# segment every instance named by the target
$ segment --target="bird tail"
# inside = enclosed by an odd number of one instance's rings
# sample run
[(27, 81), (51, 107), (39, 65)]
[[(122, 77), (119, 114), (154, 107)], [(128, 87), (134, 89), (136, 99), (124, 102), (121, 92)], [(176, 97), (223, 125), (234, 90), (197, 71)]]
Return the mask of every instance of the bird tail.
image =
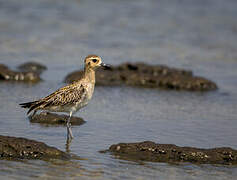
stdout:
[(33, 110), (35, 110), (43, 103), (38, 101), (32, 101), (34, 102), (30, 102), (18, 104), (23, 108), (29, 108), (28, 113), (27, 111), (27, 115)]

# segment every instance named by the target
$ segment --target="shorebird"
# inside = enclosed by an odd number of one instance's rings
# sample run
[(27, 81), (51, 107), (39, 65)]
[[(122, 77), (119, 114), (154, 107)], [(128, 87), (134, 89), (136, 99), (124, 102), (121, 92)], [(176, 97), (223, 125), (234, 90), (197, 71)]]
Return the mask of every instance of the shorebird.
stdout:
[(24, 108), (29, 108), (27, 115), (33, 111), (33, 115), (39, 110), (44, 110), (54, 112), (65, 112), (69, 113), (69, 117), (67, 120), (67, 141), (72, 139), (73, 137), (70, 120), (73, 114), (83, 107), (87, 105), (89, 101), (92, 97), (94, 91), (95, 81), (95, 69), (101, 66), (106, 68), (110, 66), (103, 63), (100, 56), (95, 55), (88, 55), (84, 61), (84, 70), (82, 78), (68, 85), (57, 90), (51, 94), (47, 96), (36, 101), (23, 103), (19, 105)]

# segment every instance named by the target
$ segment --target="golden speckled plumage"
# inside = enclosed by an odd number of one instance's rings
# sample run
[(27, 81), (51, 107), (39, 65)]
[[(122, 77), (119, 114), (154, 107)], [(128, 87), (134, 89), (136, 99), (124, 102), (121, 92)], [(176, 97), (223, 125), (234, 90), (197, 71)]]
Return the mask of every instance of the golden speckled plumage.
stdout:
[[(100, 57), (96, 55), (90, 55), (85, 58), (84, 64), (85, 62), (84, 73), (81, 79), (73, 83), (59, 89), (47, 96), (36, 101), (19, 104), (24, 108), (29, 108), (28, 114), (32, 111), (34, 111), (34, 113), (39, 110), (46, 110), (56, 112), (68, 112), (70, 116), (67, 124), (68, 126), (68, 131), (71, 131), (70, 130), (70, 119), (73, 113), (74, 113), (87, 104), (93, 95), (95, 82), (95, 69), (100, 66), (107, 66), (102, 62)], [(72, 139), (72, 133), (70, 132), (70, 136)]]
[(76, 103), (80, 103), (84, 101), (86, 99), (87, 93), (86, 87), (83, 84), (79, 83), (75, 83), (71, 84), (59, 89), (46, 97), (42, 98), (37, 101), (33, 102), (28, 112), (29, 113), (33, 110), (40, 110), (40, 109), (58, 112), (70, 112), (70, 106), (75, 106)]

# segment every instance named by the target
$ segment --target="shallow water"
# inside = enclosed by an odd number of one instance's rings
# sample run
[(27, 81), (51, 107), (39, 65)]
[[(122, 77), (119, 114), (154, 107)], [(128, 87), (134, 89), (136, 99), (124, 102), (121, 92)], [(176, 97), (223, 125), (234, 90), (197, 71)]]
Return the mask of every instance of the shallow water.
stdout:
[(93, 53), (101, 55), (106, 63), (117, 64), (127, 61), (141, 61), (153, 64), (163, 64), (175, 67), (190, 69), (197, 75), (205, 76), (218, 84), (220, 90), (205, 93), (197, 92), (182, 92), (124, 87), (96, 87), (94, 97), (87, 107), (76, 114), (86, 120), (85, 125), (72, 127), (75, 137), (69, 151), (81, 157), (81, 160), (66, 161), (52, 160), (47, 162), (38, 160), (10, 161), (0, 161), (0, 176), (4, 179), (66, 179), (110, 179), (235, 179), (237, 175), (237, 167), (205, 165), (153, 163), (145, 162), (132, 162), (118, 159), (112, 155), (98, 153), (99, 150), (107, 149), (111, 144), (122, 142), (133, 142), (151, 140), (160, 143), (171, 143), (182, 146), (192, 146), (206, 148), (228, 146), (237, 149), (237, 70), (237, 26), (236, 22), (237, 14), (237, 2), (233, 0), (205, 0), (197, 1), (191, 0), (176, 1), (134, 0), (130, 1), (114, 0), (85, 1), (73, 0), (64, 1), (56, 0), (40, 0), (36, 1), (28, 0), (0, 0), (0, 62), (14, 68), (21, 63), (29, 61), (36, 61), (46, 65), (49, 69), (41, 75), (45, 81), (35, 84), (0, 82), (0, 134), (25, 137), (41, 141), (65, 151), (65, 127), (46, 127), (30, 123), (25, 114), (26, 110), (19, 108), (18, 103), (29, 101), (46, 95), (64, 85), (63, 80), (68, 73), (82, 67), (83, 63), (82, 59), (88, 54)]

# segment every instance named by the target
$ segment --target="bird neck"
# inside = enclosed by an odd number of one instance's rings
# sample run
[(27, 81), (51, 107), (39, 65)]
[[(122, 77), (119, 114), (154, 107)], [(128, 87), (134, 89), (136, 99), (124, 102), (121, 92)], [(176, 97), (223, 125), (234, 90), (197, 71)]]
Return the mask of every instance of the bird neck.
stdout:
[(95, 83), (95, 70), (89, 67), (85, 67), (84, 72), (84, 77), (87, 81), (88, 79), (88, 83), (89, 82)]

